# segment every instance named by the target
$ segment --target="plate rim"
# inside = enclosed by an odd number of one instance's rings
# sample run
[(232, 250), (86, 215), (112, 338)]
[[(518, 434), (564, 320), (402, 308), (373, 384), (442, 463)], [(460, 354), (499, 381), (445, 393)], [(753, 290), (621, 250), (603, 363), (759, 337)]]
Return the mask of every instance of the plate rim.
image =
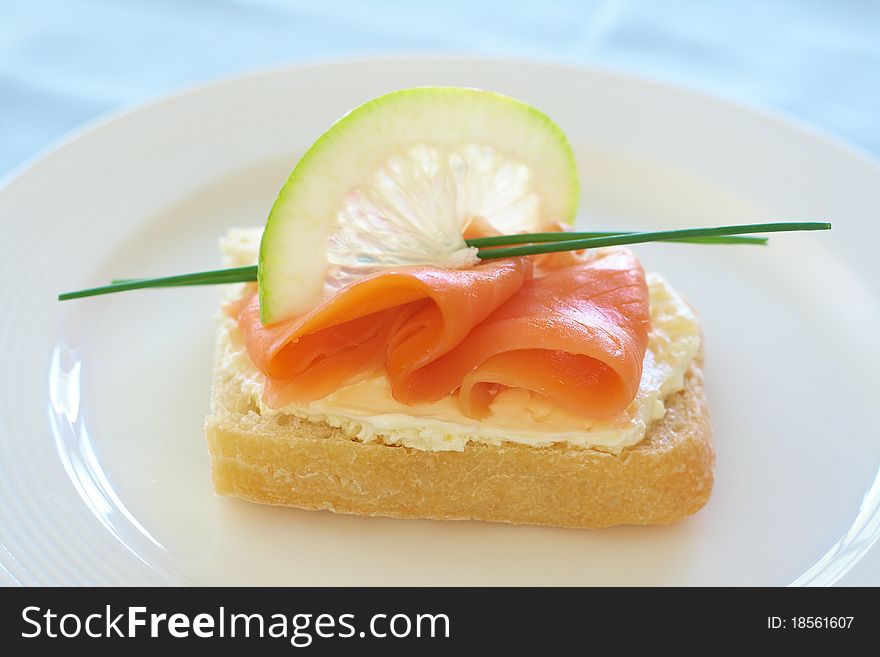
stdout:
[(217, 76), (197, 83), (170, 90), (154, 97), (129, 104), (101, 113), (50, 141), (0, 176), (0, 193), (22, 176), (72, 143), (127, 117), (163, 104), (208, 91), (215, 88), (260, 77), (268, 77), (317, 68), (384, 65), (402, 62), (427, 64), (462, 63), (523, 66), (563, 70), (625, 81), (693, 97), (712, 104), (725, 106), (771, 122), (783, 129), (796, 131), (811, 139), (818, 140), (874, 169), (880, 176), (880, 154), (875, 154), (863, 146), (808, 118), (778, 107), (715, 95), (697, 87), (677, 82), (668, 82), (651, 76), (594, 64), (577, 64), (537, 58), (474, 56), (463, 54), (403, 54), (397, 55), (383, 55), (367, 57), (332, 57), (260, 67), (234, 74)]

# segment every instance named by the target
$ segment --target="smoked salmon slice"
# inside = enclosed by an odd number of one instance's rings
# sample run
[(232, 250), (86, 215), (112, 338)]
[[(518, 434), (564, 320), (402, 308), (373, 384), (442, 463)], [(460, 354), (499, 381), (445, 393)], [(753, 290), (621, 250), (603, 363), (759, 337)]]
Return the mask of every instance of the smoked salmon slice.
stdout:
[(344, 384), (380, 371), (390, 343), (397, 344), (398, 359), (407, 359), (412, 368), (428, 363), (450, 350), (462, 340), (470, 330), (517, 292), (531, 275), (531, 264), (526, 258), (492, 262), (461, 271), (433, 267), (411, 266), (369, 276), (339, 291), (310, 312), (300, 317), (267, 326), (261, 324), (258, 296), (254, 289), (242, 302), (238, 311), (238, 323), (250, 358), (267, 379), (264, 401), (273, 407), (321, 398)]
[(249, 356), (267, 379), (264, 402), (273, 407), (317, 399), (350, 382), (385, 371), (395, 399), (409, 405), (432, 402), (457, 393), (463, 411), (476, 418), (486, 417), (494, 394), (504, 387), (520, 387), (549, 398), (563, 409), (590, 417), (601, 418), (617, 414), (628, 406), (638, 390), (650, 323), (647, 286), (641, 264), (628, 249), (603, 251), (558, 268), (534, 272), (531, 258), (493, 260), (463, 271), (429, 267), (408, 267), (372, 275), (337, 292), (308, 314), (266, 327), (260, 322), (258, 299), (254, 291), (243, 299), (236, 314)]
[[(387, 365), (389, 377), (404, 402), (415, 403), (441, 397), (460, 387), (459, 399), (465, 414), (483, 418), (498, 386), (520, 387), (548, 397), (560, 407), (571, 412), (595, 418), (609, 417), (625, 409), (637, 394), (650, 323), (647, 286), (640, 263), (630, 251), (621, 249), (607, 252), (525, 282), (521, 290), (476, 327), (453, 350), (428, 365), (410, 373), (398, 368), (391, 351)], [(394, 385), (396, 376), (404, 379)]]

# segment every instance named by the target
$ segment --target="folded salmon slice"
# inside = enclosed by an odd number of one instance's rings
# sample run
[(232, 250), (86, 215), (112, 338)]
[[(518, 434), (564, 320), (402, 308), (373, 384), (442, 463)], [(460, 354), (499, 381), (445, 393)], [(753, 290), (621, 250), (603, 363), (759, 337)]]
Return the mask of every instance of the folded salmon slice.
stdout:
[[(579, 263), (554, 270), (542, 277), (526, 281), (518, 293), (472, 330), (458, 346), (440, 358), (408, 375), (406, 390), (415, 394), (404, 399), (416, 403), (460, 387), (459, 399), (466, 414), (476, 417), (485, 417), (494, 394), (502, 386), (524, 388), (548, 397), (560, 407), (571, 412), (595, 418), (609, 417), (625, 409), (638, 392), (650, 321), (647, 287), (641, 265), (630, 251), (621, 249), (602, 253)], [(389, 353), (388, 372), (392, 382), (396, 374)]]
[(419, 266), (405, 267), (369, 276), (341, 290), (306, 315), (268, 326), (261, 324), (258, 297), (254, 289), (242, 302), (238, 311), (238, 322), (249, 355), (257, 367), (267, 378), (264, 400), (271, 408), (321, 398), (344, 384), (381, 371), (392, 344), (399, 363), (405, 361), (410, 369), (431, 362), (460, 343), (470, 330), (516, 293), (531, 274), (531, 262), (522, 258), (487, 263), (467, 270), (452, 270)]
[(302, 317), (268, 326), (260, 323), (257, 294), (249, 293), (238, 307), (238, 321), (249, 355), (267, 378), (264, 402), (273, 407), (321, 398), (344, 384), (385, 371), (395, 399), (408, 405), (432, 402), (458, 392), (463, 411), (474, 417), (485, 417), (494, 396), (503, 386), (521, 387), (546, 396), (564, 409), (598, 419), (624, 411), (638, 390), (650, 322), (647, 289), (641, 265), (631, 252), (620, 248), (535, 276), (529, 258), (490, 261), (468, 270), (447, 270), (429, 267), (409, 267), (370, 276), (342, 290)]

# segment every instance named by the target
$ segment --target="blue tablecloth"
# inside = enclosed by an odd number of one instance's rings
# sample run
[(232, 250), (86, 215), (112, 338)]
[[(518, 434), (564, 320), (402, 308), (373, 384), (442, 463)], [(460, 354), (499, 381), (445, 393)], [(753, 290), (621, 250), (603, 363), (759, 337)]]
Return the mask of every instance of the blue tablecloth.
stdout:
[(592, 65), (654, 77), (755, 105), (780, 108), (832, 131), (864, 149), (880, 155), (880, 2), (869, 0), (667, 0), (538, 0), (417, 2), (413, 0), (326, 0), (307, 2), (291, 0), (0, 0), (0, 175), (74, 128), (100, 114), (197, 83), (253, 69), (301, 61), (370, 55), (444, 53), (521, 57)]

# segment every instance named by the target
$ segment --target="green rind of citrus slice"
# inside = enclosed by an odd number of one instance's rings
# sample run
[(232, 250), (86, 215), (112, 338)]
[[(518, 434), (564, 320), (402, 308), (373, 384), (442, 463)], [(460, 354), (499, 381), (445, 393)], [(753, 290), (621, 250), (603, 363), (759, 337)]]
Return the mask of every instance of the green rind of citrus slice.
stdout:
[(574, 222), (578, 199), (578, 181), (574, 154), (563, 132), (548, 116), (524, 102), (493, 92), (459, 87), (420, 87), (391, 92), (369, 101), (340, 118), (310, 147), (296, 165), (271, 209), (261, 242), (259, 261), (259, 287), (262, 322), (269, 324), (307, 312), (326, 295), (361, 276), (383, 268), (413, 264), (460, 267), (475, 263), (474, 254), (463, 241), (462, 230), (477, 215), (503, 233), (539, 230), (554, 222)]

